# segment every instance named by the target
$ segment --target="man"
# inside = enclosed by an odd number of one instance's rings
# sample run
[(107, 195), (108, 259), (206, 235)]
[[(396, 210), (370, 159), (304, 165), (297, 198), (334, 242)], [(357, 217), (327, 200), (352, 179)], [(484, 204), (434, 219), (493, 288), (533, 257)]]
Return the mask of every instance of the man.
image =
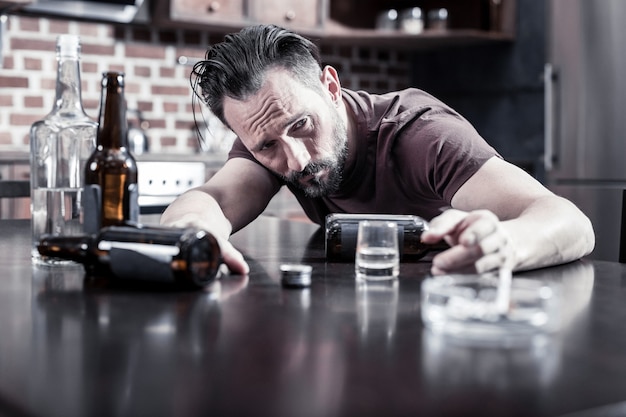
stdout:
[(224, 42), (209, 48), (205, 60), (196, 65), (194, 72), (201, 96), (215, 115), (238, 136), (225, 165), (207, 183), (180, 196), (163, 214), (161, 224), (180, 227), (192, 225), (212, 232), (220, 242), (224, 261), (234, 273), (248, 273), (248, 266), (243, 257), (228, 241), (229, 235), (259, 216), (283, 184), (290, 188), (312, 221), (323, 224), (325, 215), (332, 212), (416, 214), (430, 220), (430, 230), (422, 235), (423, 242), (435, 243), (443, 239), (452, 247), (433, 257), (431, 273), (436, 274), (473, 271), (482, 272), (504, 267), (516, 270), (529, 269), (572, 261), (590, 253), (594, 245), (594, 233), (589, 219), (570, 202), (553, 194), (525, 172), (503, 160), (460, 115), (425, 92), (415, 89), (381, 95), (373, 95), (341, 88), (337, 72), (330, 65), (322, 68), (316, 47), (303, 37), (276, 26), (255, 26), (227, 36)]

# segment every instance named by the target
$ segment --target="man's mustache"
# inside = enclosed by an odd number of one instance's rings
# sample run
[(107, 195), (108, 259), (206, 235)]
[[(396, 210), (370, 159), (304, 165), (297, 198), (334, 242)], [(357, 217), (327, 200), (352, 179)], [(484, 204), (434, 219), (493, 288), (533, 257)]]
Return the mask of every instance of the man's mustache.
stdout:
[(298, 172), (293, 172), (289, 174), (286, 178), (287, 181), (294, 183), (305, 177), (316, 174), (324, 169), (332, 167), (329, 163), (321, 162), (312, 162), (307, 165), (302, 171)]

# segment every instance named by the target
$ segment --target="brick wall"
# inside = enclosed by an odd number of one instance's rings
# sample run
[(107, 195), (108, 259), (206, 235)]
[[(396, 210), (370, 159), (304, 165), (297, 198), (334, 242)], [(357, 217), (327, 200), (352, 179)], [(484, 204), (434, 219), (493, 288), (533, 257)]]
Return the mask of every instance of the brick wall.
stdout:
[[(0, 150), (29, 150), (28, 132), (31, 124), (48, 113), (53, 104), (56, 73), (55, 44), (57, 35), (68, 33), (80, 36), (82, 45), (81, 70), (83, 101), (86, 112), (96, 120), (98, 114), (101, 74), (108, 69), (126, 72), (126, 96), (129, 109), (139, 109), (149, 124), (151, 152), (174, 153), (186, 153), (198, 151), (197, 138), (191, 100), (191, 88), (189, 84), (190, 66), (180, 64), (179, 57), (187, 57), (192, 62), (203, 57), (207, 45), (221, 40), (220, 36), (204, 32), (183, 30), (160, 30), (148, 28), (19, 16), (9, 16), (3, 44), (3, 58), (0, 70)], [(408, 57), (402, 52), (356, 47), (321, 45), (323, 61), (337, 68), (344, 86), (354, 89), (363, 89), (373, 92), (383, 92), (407, 87), (410, 79)], [(203, 113), (212, 126), (211, 131), (219, 133), (221, 129), (215, 127), (214, 121), (204, 108)]]

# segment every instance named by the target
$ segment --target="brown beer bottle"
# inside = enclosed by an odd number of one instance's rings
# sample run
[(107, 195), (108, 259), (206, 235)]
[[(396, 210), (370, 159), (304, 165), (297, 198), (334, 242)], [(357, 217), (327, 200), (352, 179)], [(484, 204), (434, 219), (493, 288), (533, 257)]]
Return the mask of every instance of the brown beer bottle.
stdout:
[(138, 221), (139, 212), (138, 197), (137, 170), (136, 162), (129, 150), (127, 134), (126, 104), (124, 96), (124, 73), (116, 72), (105, 72), (103, 76), (96, 149), (88, 160), (85, 167), (84, 218), (84, 229), (86, 233), (93, 234), (98, 232), (102, 227), (113, 226), (118, 226)]
[(193, 228), (182, 229), (153, 226), (137, 225), (133, 226), (114, 226), (102, 228), (96, 235), (68, 236), (60, 236), (44, 235), (36, 248), (44, 259), (61, 259), (70, 260), (83, 264), (88, 276), (127, 282), (142, 281), (195, 288), (205, 286), (218, 278), (221, 255), (219, 245), (214, 236), (205, 231)]

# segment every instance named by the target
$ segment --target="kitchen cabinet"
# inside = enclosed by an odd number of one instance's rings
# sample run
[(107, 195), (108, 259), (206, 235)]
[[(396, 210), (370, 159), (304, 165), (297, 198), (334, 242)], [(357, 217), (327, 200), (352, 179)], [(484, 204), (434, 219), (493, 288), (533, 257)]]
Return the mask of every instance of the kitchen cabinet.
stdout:
[(172, 26), (176, 27), (181, 26), (199, 26), (205, 28), (212, 28), (216, 30), (225, 31), (233, 29), (237, 29), (251, 23), (246, 0), (156, 0), (155, 7), (153, 13), (153, 20), (157, 25), (164, 26)]
[(5, 10), (9, 10), (16, 7), (22, 6), (27, 4), (32, 3), (32, 0), (0, 0), (0, 12), (4, 12)]
[(255, 22), (265, 24), (276, 24), (281, 26), (298, 30), (317, 29), (323, 28), (327, 13), (327, 0), (266, 0), (262, 1), (251, 1), (253, 17)]
[[(515, 38), (516, 0), (295, 0), (151, 0), (151, 27), (197, 29), (219, 34), (233, 32), (252, 24), (275, 24), (295, 30), (322, 43), (401, 49), (420, 49), (480, 43), (512, 42)], [(393, 9), (399, 12), (418, 5), (423, 10), (425, 30), (418, 34), (406, 33), (400, 30), (382, 31), (376, 28), (377, 17), (386, 11)], [(448, 13), (446, 30), (429, 28), (428, 12), (445, 8)], [(0, 8), (16, 9), (32, 0), (0, 0)]]
[(229, 32), (255, 23), (275, 24), (297, 30), (320, 29), (327, 14), (326, 8), (327, 0), (214, 0), (210, 1), (202, 0), (155, 0), (156, 4), (154, 9), (153, 20), (157, 25), (172, 27), (192, 27), (221, 32)]
[[(324, 40), (337, 44), (362, 45), (408, 49), (419, 49), (480, 43), (509, 42), (515, 39), (516, 0), (415, 0), (411, 1), (401, 0), (371, 0), (366, 3), (358, 0), (331, 1)], [(392, 30), (376, 30), (377, 16), (393, 8), (399, 14), (404, 10), (418, 5), (422, 10), (424, 30), (417, 34), (404, 33), (400, 29)], [(428, 12), (446, 8), (447, 13), (446, 28), (431, 28), (431, 23), (428, 18)]]
[[(215, 32), (231, 32), (251, 24), (262, 23), (272, 23), (290, 28), (323, 43), (385, 47), (405, 49), (418, 49), (477, 43), (509, 42), (515, 39), (516, 0), (370, 0), (366, 2), (359, 0), (217, 0), (213, 1), (199, 0), (155, 0), (154, 20), (157, 25), (186, 28), (192, 27)], [(400, 30), (384, 31), (376, 29), (376, 19), (379, 14), (390, 9), (400, 11), (415, 6), (421, 7), (425, 18), (425, 30), (417, 34), (404, 33)], [(426, 16), (430, 10), (444, 8), (448, 11), (447, 29), (430, 29)]]

